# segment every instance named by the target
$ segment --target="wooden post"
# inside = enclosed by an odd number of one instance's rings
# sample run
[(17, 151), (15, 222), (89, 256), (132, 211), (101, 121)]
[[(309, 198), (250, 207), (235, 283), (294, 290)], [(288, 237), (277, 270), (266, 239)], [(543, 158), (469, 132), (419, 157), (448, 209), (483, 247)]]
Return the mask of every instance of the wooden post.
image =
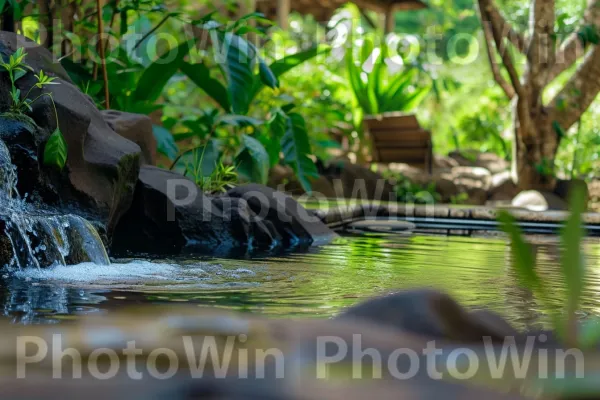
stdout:
[(396, 23), (395, 22), (395, 7), (392, 5), (390, 5), (385, 12), (385, 27), (384, 27), (386, 35), (394, 32), (395, 30)]
[(291, 9), (291, 0), (277, 0), (277, 21), (280, 27), (286, 31), (289, 27), (289, 16)]

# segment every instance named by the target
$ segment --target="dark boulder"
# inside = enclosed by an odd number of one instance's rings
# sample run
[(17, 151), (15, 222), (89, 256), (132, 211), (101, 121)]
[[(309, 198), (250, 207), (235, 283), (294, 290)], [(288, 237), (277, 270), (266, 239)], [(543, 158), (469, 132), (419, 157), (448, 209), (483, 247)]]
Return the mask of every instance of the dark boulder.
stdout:
[(246, 201), (258, 221), (269, 221), (281, 235), (286, 246), (292, 246), (327, 242), (336, 236), (327, 226), (312, 213), (307, 210), (291, 197), (283, 193), (258, 184), (250, 184), (234, 188), (227, 193), (228, 197), (240, 198)]
[[(44, 87), (42, 91), (36, 88), (31, 91), (30, 97), (34, 98), (44, 93), (51, 94), (55, 104), (59, 125), (68, 145), (68, 156), (67, 165), (62, 174), (58, 176), (44, 169), (44, 173), (49, 174), (57, 190), (60, 202), (64, 204), (75, 204), (80, 211), (94, 216), (108, 226), (109, 233), (118, 220), (130, 206), (139, 168), (140, 147), (115, 133), (104, 120), (100, 112), (89, 98), (73, 85), (66, 72), (53, 58), (48, 50), (25, 38), (9, 32), (0, 32), (0, 53), (4, 56), (10, 55), (20, 47), (25, 48), (27, 55), (25, 61), (33, 70), (17, 81), (17, 87), (25, 94), (36, 82), (35, 74), (42, 70), (48, 75), (56, 78), (55, 85)], [(44, 142), (56, 128), (56, 116), (49, 96), (43, 96), (34, 105), (33, 110), (29, 115), (38, 126), (34, 143), (28, 143), (27, 147), (31, 154), (40, 154), (40, 148), (44, 146)], [(8, 91), (7, 73), (0, 73), (0, 111), (6, 111)], [(53, 202), (57, 199), (47, 199), (42, 194), (42, 202)], [(37, 142), (42, 141), (41, 146)]]
[[(142, 166), (140, 171), (132, 206), (117, 226), (113, 240), (113, 250), (120, 252), (127, 251), (166, 254), (178, 254), (187, 246), (194, 246), (200, 250), (207, 250), (221, 245), (232, 246), (241, 245), (240, 239), (248, 229), (233, 230), (231, 225), (217, 219), (222, 212), (197, 187), (192, 181), (177, 173), (150, 166)], [(236, 223), (244, 220), (236, 215)]]
[(558, 179), (553, 193), (562, 199), (568, 202), (570, 200), (572, 193), (571, 193), (573, 189), (577, 189), (581, 191), (584, 195), (587, 203), (590, 199), (590, 191), (588, 185), (585, 181), (581, 179), (577, 179), (567, 180)]
[(236, 188), (222, 196), (210, 197), (204, 195), (194, 182), (177, 173), (150, 166), (142, 166), (132, 206), (118, 225), (113, 240), (113, 250), (120, 254), (128, 251), (158, 254), (177, 254), (183, 252), (195, 252), (217, 254), (228, 254), (251, 249), (265, 250), (277, 248), (283, 245), (289, 246), (308, 244), (336, 236), (323, 223), (310, 214), (290, 197), (260, 185), (249, 185)]
[[(16, 189), (21, 196), (26, 196), (31, 200), (38, 200), (43, 199), (47, 202), (52, 202), (56, 200), (57, 195), (43, 171), (40, 162), (43, 149), (43, 144), (46, 134), (31, 121), (27, 121), (27, 117), (5, 114), (0, 116), (0, 138), (9, 154), (7, 161), (13, 164), (16, 181)], [(10, 173), (9, 166), (2, 166), (4, 173)]]

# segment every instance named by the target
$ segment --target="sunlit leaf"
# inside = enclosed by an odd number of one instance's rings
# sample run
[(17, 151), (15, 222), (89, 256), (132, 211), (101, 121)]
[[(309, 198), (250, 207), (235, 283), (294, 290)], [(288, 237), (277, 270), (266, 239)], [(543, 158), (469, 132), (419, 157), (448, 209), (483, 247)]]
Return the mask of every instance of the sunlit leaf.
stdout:
[(248, 178), (253, 182), (264, 184), (266, 184), (268, 178), (269, 164), (269, 156), (266, 150), (258, 140), (248, 135), (242, 135), (242, 148), (235, 160), (237, 166), (237, 170)]
[(252, 99), (250, 95), (254, 82), (254, 70), (257, 60), (256, 49), (240, 36), (228, 32), (224, 34), (213, 34), (213, 46), (215, 50), (220, 52), (220, 57), (224, 57), (223, 69), (224, 69), (227, 81), (227, 90), (232, 111), (237, 114), (247, 114)]
[(285, 163), (293, 169), (303, 188), (309, 193), (312, 188), (310, 178), (318, 178), (319, 175), (315, 164), (309, 157), (311, 150), (305, 122), (304, 118), (300, 115), (295, 113), (290, 113), (286, 125), (286, 130), (281, 142)]
[(277, 78), (274, 74), (272, 70), (270, 69), (262, 58), (259, 58), (259, 72), (261, 81), (267, 86), (273, 89), (279, 88), (279, 82)]
[(172, 49), (155, 61), (145, 70), (137, 83), (133, 97), (134, 101), (154, 102), (159, 98), (162, 93), (165, 86), (172, 77), (179, 69), (182, 64), (184, 58), (190, 51), (189, 42), (185, 42)]
[(65, 167), (67, 159), (67, 143), (58, 127), (52, 134), (49, 138), (46, 144), (44, 151), (44, 165), (55, 167), (61, 170)]
[(181, 64), (181, 70), (200, 88), (227, 112), (231, 112), (231, 106), (226, 88), (219, 80), (212, 77), (210, 70), (204, 63), (190, 64), (185, 62)]

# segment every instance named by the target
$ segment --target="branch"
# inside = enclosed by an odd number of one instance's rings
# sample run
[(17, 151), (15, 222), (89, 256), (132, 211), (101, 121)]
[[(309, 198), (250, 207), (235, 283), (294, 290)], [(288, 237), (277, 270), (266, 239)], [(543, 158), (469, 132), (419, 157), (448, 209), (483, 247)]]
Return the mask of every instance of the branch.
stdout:
[(525, 53), (526, 49), (526, 41), (523, 35), (515, 30), (513, 26), (505, 19), (495, 5), (490, 0), (480, 1), (480, 6), (487, 16), (489, 21), (497, 30), (503, 33), (503, 36), (507, 38), (514, 47), (522, 53)]
[(581, 117), (584, 112), (589, 108), (600, 92), (600, 46), (595, 46), (586, 56), (582, 64), (577, 71), (565, 86), (556, 96), (551, 103), (553, 109), (552, 114), (553, 120), (565, 131), (572, 127)]
[(494, 6), (491, 2), (491, 0), (478, 0), (483, 19), (483, 23), (489, 22), (491, 29), (493, 39), (497, 50), (501, 57), (503, 64), (507, 71), (516, 94), (522, 97), (526, 95), (525, 91), (522, 85), (517, 71), (515, 67), (514, 63), (504, 42), (504, 37), (501, 28), (489, 14), (489, 10), (495, 10)]
[[(577, 32), (574, 32), (566, 38), (558, 50), (555, 59), (555, 64), (548, 74), (549, 81), (553, 80), (569, 68), (581, 57), (585, 54), (586, 49), (585, 49)], [(581, 26), (592, 25), (599, 29), (600, 29), (600, 0), (587, 0), (588, 3)]]
[[(483, 28), (485, 41), (487, 50), (488, 58), (493, 75), (494, 79), (503, 90), (506, 96), (510, 99), (514, 98), (516, 94), (514, 89), (512, 85), (502, 76), (501, 71), (496, 60), (494, 56), (495, 55), (493, 41), (493, 35), (491, 25), (487, 22), (483, 22)], [(484, 18), (481, 19), (484, 21)]]

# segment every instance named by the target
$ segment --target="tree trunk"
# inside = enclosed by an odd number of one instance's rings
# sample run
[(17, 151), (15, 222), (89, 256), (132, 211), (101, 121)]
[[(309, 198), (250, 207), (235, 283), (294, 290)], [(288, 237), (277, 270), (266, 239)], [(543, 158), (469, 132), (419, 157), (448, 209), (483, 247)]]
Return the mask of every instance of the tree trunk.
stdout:
[(513, 178), (521, 190), (553, 190), (556, 183), (553, 171), (554, 162), (559, 142), (548, 111), (544, 106), (531, 107), (526, 99), (518, 98), (516, 102), (514, 113), (515, 117), (515, 133), (513, 151)]

